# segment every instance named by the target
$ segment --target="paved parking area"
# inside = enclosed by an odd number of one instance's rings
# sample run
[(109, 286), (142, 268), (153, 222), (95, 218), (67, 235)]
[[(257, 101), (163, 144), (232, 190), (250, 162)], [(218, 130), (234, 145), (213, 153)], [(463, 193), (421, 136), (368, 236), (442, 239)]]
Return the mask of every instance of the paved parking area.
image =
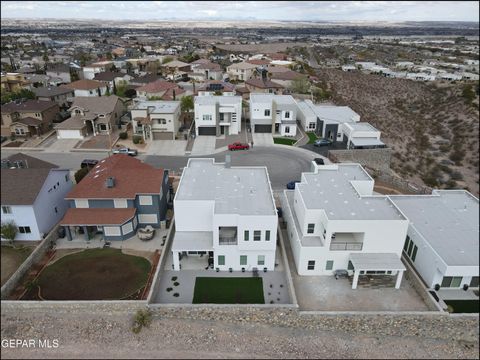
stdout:
[(252, 137), (254, 144), (254, 146), (274, 146), (273, 137), (271, 133), (252, 133)]
[(250, 144), (251, 140), (251, 136), (249, 137), (249, 133), (247, 133), (245, 128), (245, 124), (246, 123), (242, 122), (242, 128), (241, 133), (240, 131), (238, 135), (222, 135), (216, 138), (216, 149), (221, 149), (219, 148), (225, 147), (227, 150), (227, 146), (235, 142), (248, 143)]
[(215, 152), (216, 140), (216, 136), (212, 136), (203, 135), (195, 137), (195, 141), (192, 150), (191, 155), (207, 155), (211, 154)]
[(154, 140), (149, 143), (148, 148), (146, 152), (147, 155), (181, 156), (185, 155), (186, 148), (187, 144), (187, 140)]

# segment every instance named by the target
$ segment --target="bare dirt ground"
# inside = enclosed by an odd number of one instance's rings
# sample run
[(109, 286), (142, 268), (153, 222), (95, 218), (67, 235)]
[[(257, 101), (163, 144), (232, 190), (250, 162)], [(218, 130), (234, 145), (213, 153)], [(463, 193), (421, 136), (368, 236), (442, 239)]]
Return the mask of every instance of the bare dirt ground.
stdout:
[(15, 249), (11, 247), (5, 246), (1, 246), (1, 285), (3, 286), (7, 281), (15, 272), (18, 268), (34, 249), (34, 247), (24, 247)]
[(133, 334), (130, 329), (132, 315), (124, 312), (112, 312), (96, 313), (72, 311), (60, 311), (49, 315), (38, 311), (21, 311), (7, 315), (2, 312), (2, 339), (33, 339), (48, 340), (58, 339), (60, 347), (51, 349), (29, 348), (6, 348), (2, 346), (2, 358), (179, 358), (383, 358), (478, 358), (478, 342), (409, 335), (380, 335), (373, 333), (371, 329), (375, 324), (363, 326), (364, 331), (354, 327), (351, 331), (345, 328), (340, 330), (320, 328), (312, 329), (306, 326), (286, 326), (272, 325), (250, 322), (231, 322), (220, 320), (178, 319), (159, 316), (155, 316), (149, 328), (145, 328), (138, 334)]
[(331, 90), (334, 102), (338, 105), (347, 105), (361, 115), (361, 121), (369, 122), (382, 131), (382, 140), (394, 150), (391, 167), (398, 175), (412, 182), (440, 188), (466, 188), (474, 194), (479, 195), (479, 143), (478, 139), (479, 127), (478, 95), (473, 105), (465, 103), (462, 91), (465, 84), (459, 83), (425, 83), (402, 79), (391, 79), (376, 75), (364, 74), (360, 72), (345, 72), (334, 69), (321, 69), (318, 76), (326, 83)]
[(283, 52), (289, 47), (297, 47), (308, 46), (308, 43), (303, 43), (299, 42), (295, 43), (290, 43), (286, 42), (284, 43), (276, 43), (254, 44), (240, 44), (216, 45), (217, 48), (228, 51), (239, 52), (247, 52), (270, 53)]

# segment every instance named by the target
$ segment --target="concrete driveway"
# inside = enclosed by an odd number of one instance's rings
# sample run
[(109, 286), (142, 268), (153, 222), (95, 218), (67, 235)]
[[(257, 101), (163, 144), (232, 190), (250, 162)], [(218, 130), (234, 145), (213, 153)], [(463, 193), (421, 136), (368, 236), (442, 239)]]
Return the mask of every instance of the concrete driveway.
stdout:
[(203, 135), (201, 136), (196, 136), (194, 144), (192, 150), (191, 155), (207, 155), (212, 154), (215, 152), (216, 140), (216, 136), (209, 136)]
[(185, 151), (187, 144), (187, 140), (154, 140), (149, 144), (148, 149), (146, 153), (148, 155), (181, 156), (185, 155)]
[(253, 143), (254, 141), (254, 146), (272, 146), (274, 145), (272, 133), (252, 133)]
[(66, 153), (70, 152), (71, 148), (72, 150), (76, 144), (82, 140), (76, 139), (56, 139), (56, 141), (52, 142), (49, 146), (45, 148), (44, 152), (57, 153)]

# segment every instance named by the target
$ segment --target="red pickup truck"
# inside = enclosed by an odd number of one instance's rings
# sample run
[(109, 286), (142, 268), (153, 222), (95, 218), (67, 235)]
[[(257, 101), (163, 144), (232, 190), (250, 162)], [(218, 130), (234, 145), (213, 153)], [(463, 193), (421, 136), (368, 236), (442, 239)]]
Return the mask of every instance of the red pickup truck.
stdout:
[(235, 150), (247, 150), (249, 149), (249, 145), (247, 144), (245, 144), (237, 142), (236, 143), (230, 144), (228, 146), (228, 150), (232, 151)]

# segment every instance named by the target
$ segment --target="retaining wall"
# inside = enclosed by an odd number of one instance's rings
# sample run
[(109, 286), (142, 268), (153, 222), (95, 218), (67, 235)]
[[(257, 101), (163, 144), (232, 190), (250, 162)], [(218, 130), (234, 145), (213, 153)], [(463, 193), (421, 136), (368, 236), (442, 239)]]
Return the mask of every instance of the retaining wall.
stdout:
[(24, 262), (20, 266), (16, 271), (9, 279), (1, 288), (1, 300), (8, 298), (12, 291), (18, 286), (20, 281), (33, 265), (37, 264), (45, 255), (46, 251), (50, 248), (51, 242), (55, 243), (58, 238), (57, 231), (59, 225), (56, 225), (45, 238), (41, 242)]
[(390, 167), (392, 151), (390, 148), (380, 148), (376, 149), (361, 149), (339, 150), (328, 150), (328, 158), (333, 162), (351, 162), (360, 163), (361, 165), (369, 167), (376, 170), (383, 170), (389, 171)]

